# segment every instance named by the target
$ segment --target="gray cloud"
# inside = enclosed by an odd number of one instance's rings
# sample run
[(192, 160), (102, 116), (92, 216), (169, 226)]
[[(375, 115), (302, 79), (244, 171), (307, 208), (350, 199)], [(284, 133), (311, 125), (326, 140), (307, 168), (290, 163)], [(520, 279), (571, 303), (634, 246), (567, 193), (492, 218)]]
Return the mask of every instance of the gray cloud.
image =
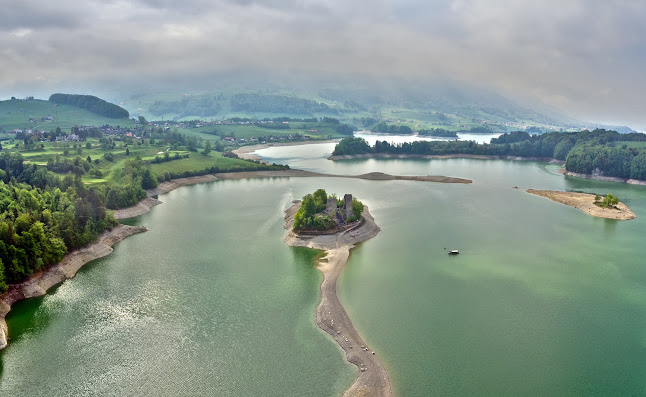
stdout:
[(646, 66), (646, 4), (638, 0), (545, 0), (540, 2), (525, 0), (457, 0), (449, 1), (385, 0), (328, 1), (324, 0), (197, 0), (79, 1), (75, 0), (3, 2), (0, 24), (0, 88), (9, 95), (36, 90), (49, 92), (67, 87), (98, 90), (106, 86), (154, 86), (163, 81), (189, 85), (196, 78), (209, 80), (237, 72), (257, 77), (280, 74), (331, 79), (350, 76), (416, 80), (450, 79), (484, 86), (512, 97), (526, 97), (544, 101), (576, 117), (646, 128), (646, 116), (641, 108), (646, 85), (643, 71)]

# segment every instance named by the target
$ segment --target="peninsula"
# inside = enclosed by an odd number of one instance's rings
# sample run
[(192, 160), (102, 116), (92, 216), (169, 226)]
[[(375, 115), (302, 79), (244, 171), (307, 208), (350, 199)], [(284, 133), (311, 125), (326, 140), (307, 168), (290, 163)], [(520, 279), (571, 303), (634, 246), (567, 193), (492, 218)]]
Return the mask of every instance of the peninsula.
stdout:
[(312, 248), (326, 251), (326, 256), (321, 259), (318, 266), (324, 277), (321, 287), (321, 299), (316, 312), (316, 322), (319, 327), (331, 336), (344, 351), (349, 362), (357, 366), (360, 372), (352, 386), (345, 392), (343, 396), (393, 396), (392, 386), (388, 372), (376, 354), (359, 335), (338, 298), (336, 285), (338, 276), (342, 271), (352, 249), (356, 244), (372, 238), (378, 234), (380, 229), (376, 224), (367, 207), (355, 199), (349, 194), (345, 194), (343, 201), (337, 200), (334, 196), (328, 197), (324, 190), (319, 189), (312, 195), (307, 195), (302, 201), (295, 201), (293, 205), (286, 210), (285, 223), (286, 234), (283, 241), (290, 246)]
[(603, 218), (621, 220), (629, 220), (637, 217), (623, 202), (618, 202), (614, 205), (608, 206), (599, 205), (595, 195), (584, 193), (559, 191), (527, 189), (526, 192), (532, 194), (550, 199), (550, 200), (576, 208), (592, 216)]

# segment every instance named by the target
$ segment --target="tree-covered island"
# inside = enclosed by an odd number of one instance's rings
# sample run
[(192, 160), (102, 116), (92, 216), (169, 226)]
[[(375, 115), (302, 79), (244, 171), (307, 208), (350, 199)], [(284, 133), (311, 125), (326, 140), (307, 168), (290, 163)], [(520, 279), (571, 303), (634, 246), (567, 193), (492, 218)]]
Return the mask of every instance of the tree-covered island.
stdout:
[(584, 130), (576, 132), (552, 132), (539, 135), (531, 135), (524, 131), (514, 132), (492, 139), (490, 144), (479, 144), (473, 141), (452, 140), (448, 141), (419, 141), (397, 144), (378, 140), (373, 147), (360, 137), (343, 138), (336, 146), (332, 156), (351, 156), (355, 155), (370, 156), (388, 155), (433, 156), (450, 156), (455, 155), (504, 157), (538, 159), (553, 159), (565, 161), (565, 169), (571, 173), (628, 179), (646, 180), (646, 134), (638, 133), (621, 134), (615, 131), (597, 129), (592, 131)]
[(294, 223), (293, 230), (297, 232), (312, 231), (334, 233), (341, 230), (349, 225), (359, 222), (365, 205), (350, 194), (345, 194), (344, 199), (339, 201), (335, 195), (328, 196), (324, 189), (318, 189), (313, 194), (309, 194), (304, 197), (300, 208), (294, 218)]

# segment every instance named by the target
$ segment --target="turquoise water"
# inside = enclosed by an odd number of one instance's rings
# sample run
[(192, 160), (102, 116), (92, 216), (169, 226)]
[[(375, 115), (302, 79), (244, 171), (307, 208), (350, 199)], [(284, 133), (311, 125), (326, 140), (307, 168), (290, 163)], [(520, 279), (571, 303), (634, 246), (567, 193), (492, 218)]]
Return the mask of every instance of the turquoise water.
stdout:
[[(133, 221), (151, 230), (116, 245), (114, 254), (85, 266), (76, 278), (62, 284), (53, 294), (17, 304), (8, 319), (13, 343), (0, 354), (0, 395), (143, 395), (310, 396), (340, 395), (357, 374), (333, 342), (313, 325), (321, 277), (312, 264), (316, 251), (286, 247), (282, 241), (282, 212), (292, 200), (320, 187), (339, 194), (351, 192), (367, 204), (383, 232), (355, 249), (339, 282), (339, 295), (359, 331), (386, 363), (399, 396), (456, 395), (646, 395), (646, 245), (646, 187), (582, 180), (559, 175), (557, 166), (528, 162), (469, 160), (363, 160), (336, 162), (325, 160), (332, 146), (320, 144), (266, 149), (259, 153), (270, 161), (289, 162), (293, 167), (339, 174), (359, 174), (372, 171), (417, 175), (448, 175), (473, 179), (471, 186), (398, 181), (381, 182), (332, 178), (274, 179), (217, 182), (184, 187), (159, 198), (165, 203)], [(592, 218), (575, 209), (524, 193), (523, 187), (616, 194), (639, 216), (630, 222)], [(460, 256), (448, 257), (445, 249), (460, 249)]]

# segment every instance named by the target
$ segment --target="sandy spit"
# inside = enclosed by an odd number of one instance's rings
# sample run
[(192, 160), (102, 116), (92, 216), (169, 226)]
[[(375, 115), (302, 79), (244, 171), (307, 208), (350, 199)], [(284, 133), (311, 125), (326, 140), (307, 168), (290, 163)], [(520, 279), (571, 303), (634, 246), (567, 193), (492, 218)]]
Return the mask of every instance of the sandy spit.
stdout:
[(301, 203), (297, 202), (286, 211), (285, 222), (286, 234), (283, 241), (291, 246), (302, 246), (326, 251), (326, 256), (319, 261), (318, 268), (323, 274), (324, 278), (320, 288), (321, 292), (321, 299), (316, 312), (316, 322), (319, 327), (331, 336), (344, 351), (347, 360), (359, 368), (359, 374), (352, 386), (343, 395), (347, 397), (362, 396), (392, 396), (393, 392), (389, 374), (376, 353), (366, 343), (357, 332), (337, 296), (337, 279), (349, 257), (350, 251), (357, 243), (367, 240), (377, 235), (381, 229), (375, 223), (366, 206), (363, 214), (364, 222), (356, 228), (332, 235), (327, 235), (312, 237), (301, 237), (292, 231), (294, 216), (300, 207)]
[(600, 207), (594, 204), (595, 194), (559, 191), (527, 189), (526, 192), (539, 196), (544, 197), (556, 202), (576, 208), (592, 216), (603, 218), (621, 220), (629, 220), (637, 217), (624, 203), (619, 202), (616, 209)]
[(395, 176), (383, 173), (376, 172), (359, 175), (342, 175), (326, 174), (295, 169), (290, 169), (286, 170), (260, 171), (235, 172), (211, 174), (175, 179), (161, 183), (155, 188), (146, 190), (148, 198), (141, 201), (136, 206), (114, 211), (115, 219), (123, 219), (135, 217), (143, 214), (149, 212), (151, 207), (163, 203), (152, 197), (172, 191), (180, 187), (194, 184), (219, 180), (226, 180), (260, 178), (316, 177), (352, 178), (356, 179), (389, 181), (387, 180), (403, 180), (429, 182), (444, 183), (455, 183), (468, 184), (473, 182), (470, 180), (461, 178), (442, 176)]
[(67, 254), (62, 261), (46, 270), (35, 274), (24, 282), (10, 285), (8, 291), (0, 296), (0, 350), (7, 346), (8, 330), (5, 317), (10, 310), (13, 303), (21, 300), (44, 295), (48, 289), (74, 276), (82, 266), (91, 261), (108, 255), (113, 251), (112, 246), (130, 236), (147, 231), (147, 227), (137, 226), (119, 225), (111, 230), (103, 233), (95, 243)]

